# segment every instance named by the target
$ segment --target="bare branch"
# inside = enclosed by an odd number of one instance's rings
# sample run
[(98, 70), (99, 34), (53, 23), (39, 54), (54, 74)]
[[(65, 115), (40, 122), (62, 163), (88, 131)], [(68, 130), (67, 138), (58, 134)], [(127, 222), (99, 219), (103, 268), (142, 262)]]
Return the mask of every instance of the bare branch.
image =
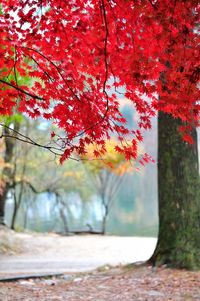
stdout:
[[(19, 132), (14, 129), (10, 128), (10, 127), (5, 125), (5, 124), (0, 123), (0, 126), (7, 129), (12, 132), (13, 132), (13, 136), (12, 134), (5, 133), (7, 134), (2, 133), (0, 136), (0, 138), (1, 138), (5, 137), (14, 139), (13, 138), (17, 140), (34, 146), (45, 149), (49, 151), (56, 156), (62, 156), (64, 151), (62, 148), (63, 147), (57, 147), (49, 145), (44, 145), (39, 143), (35, 141), (29, 137)], [(71, 159), (76, 161), (80, 161), (81, 160), (72, 157), (68, 157)]]

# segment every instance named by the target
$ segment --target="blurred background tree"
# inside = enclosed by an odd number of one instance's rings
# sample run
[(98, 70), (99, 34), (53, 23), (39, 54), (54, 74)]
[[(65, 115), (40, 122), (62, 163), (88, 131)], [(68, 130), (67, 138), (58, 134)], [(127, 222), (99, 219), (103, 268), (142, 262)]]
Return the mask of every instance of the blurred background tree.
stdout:
[[(86, 232), (90, 231), (124, 235), (146, 235), (155, 236), (157, 232), (156, 164), (150, 164), (143, 169), (137, 170), (138, 165), (125, 162), (122, 155), (116, 154), (112, 150), (116, 143), (113, 138), (109, 144), (110, 152), (101, 159), (95, 160), (83, 160), (79, 162), (75, 160), (69, 160), (60, 166), (58, 157), (40, 148), (18, 141), (15, 146), (12, 161), (12, 166), (14, 173), (11, 187), (7, 196), (5, 220), (9, 226), (18, 230), (27, 229), (37, 231), (52, 231), (65, 233), (72, 232)], [(20, 123), (20, 132), (26, 136), (26, 132), (41, 145), (48, 145), (50, 132), (54, 130), (50, 122), (41, 122), (41, 120), (29, 120), (25, 116)], [(142, 152), (148, 152), (155, 158), (156, 131), (155, 126), (146, 140)], [(124, 108), (128, 113), (128, 122), (133, 122), (136, 117), (134, 112), (129, 112), (130, 108), (126, 102)], [(94, 152), (94, 147), (90, 146), (90, 153)], [(5, 149), (2, 144), (2, 156)]]
[(114, 139), (107, 141), (106, 146), (108, 151), (102, 159), (93, 159), (95, 151), (98, 151), (98, 145), (89, 145), (87, 151), (87, 156), (83, 157), (82, 162), (88, 175), (90, 180), (89, 183), (94, 187), (95, 191), (100, 199), (102, 210), (102, 234), (105, 234), (106, 230), (106, 224), (109, 212), (110, 211), (117, 194), (122, 184), (126, 177), (127, 173), (131, 173), (133, 171), (133, 167), (130, 162), (126, 161), (124, 155), (115, 151), (116, 144), (118, 143)]

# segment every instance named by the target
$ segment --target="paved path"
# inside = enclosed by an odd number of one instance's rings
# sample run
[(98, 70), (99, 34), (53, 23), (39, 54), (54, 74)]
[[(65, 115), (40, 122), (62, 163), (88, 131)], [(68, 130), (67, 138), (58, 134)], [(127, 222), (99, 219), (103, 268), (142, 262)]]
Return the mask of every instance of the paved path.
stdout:
[(156, 238), (150, 238), (127, 237), (105, 236), (99, 236), (95, 235), (63, 237), (51, 234), (49, 235), (17, 234), (18, 239), (22, 240), (24, 252), (17, 255), (0, 255), (0, 277), (27, 274), (48, 273), (66, 273), (88, 271), (107, 264), (112, 265), (122, 264), (147, 260), (152, 254), (156, 244)]

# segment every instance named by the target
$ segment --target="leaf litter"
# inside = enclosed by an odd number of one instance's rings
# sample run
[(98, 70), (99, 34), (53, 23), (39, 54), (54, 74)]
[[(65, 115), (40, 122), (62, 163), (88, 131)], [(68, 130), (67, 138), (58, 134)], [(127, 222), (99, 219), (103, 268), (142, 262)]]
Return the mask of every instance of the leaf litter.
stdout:
[(19, 280), (15, 282), (8, 282), (0, 283), (0, 301), (34, 301), (38, 300), (43, 301), (57, 301), (61, 300), (74, 301), (87, 301), (91, 300), (96, 301), (200, 301), (200, 272), (196, 271), (195, 272), (183, 270), (171, 269), (165, 267), (155, 268), (147, 265), (137, 266), (128, 266), (124, 266), (112, 267), (106, 266), (89, 273), (81, 273), (56, 277), (51, 277), (47, 279), (40, 278), (25, 280)]

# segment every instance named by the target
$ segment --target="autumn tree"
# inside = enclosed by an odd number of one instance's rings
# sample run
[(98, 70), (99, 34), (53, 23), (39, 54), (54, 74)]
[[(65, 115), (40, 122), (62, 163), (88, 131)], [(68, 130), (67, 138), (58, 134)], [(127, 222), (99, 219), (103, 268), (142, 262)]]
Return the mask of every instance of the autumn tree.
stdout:
[[(30, 144), (19, 141), (15, 146), (12, 158), (12, 170), (13, 168), (12, 184), (8, 187), (12, 197), (12, 209), (9, 213), (11, 220), (10, 227), (13, 229), (19, 227), (23, 228), (23, 218), (22, 213), (24, 213), (24, 224), (27, 225), (27, 210), (36, 203), (41, 195), (51, 195), (52, 199), (52, 208), (58, 211), (64, 232), (67, 233), (71, 228), (70, 222), (68, 219), (70, 212), (69, 203), (70, 193), (77, 193), (83, 202), (89, 194), (83, 184), (85, 179), (82, 167), (78, 162), (71, 160), (60, 166), (59, 159), (49, 152), (43, 152), (43, 149), (33, 148)], [(51, 128), (51, 124), (46, 122), (42, 125), (41, 122), (29, 120), (24, 119), (20, 126), (20, 135), (26, 136), (28, 135), (34, 139), (37, 137), (37, 143), (41, 145), (48, 144), (48, 135)], [(48, 168), (48, 173), (43, 177)]]
[[(23, 116), (18, 111), (18, 107), (13, 108), (11, 116), (5, 112), (3, 113), (1, 112), (0, 120), (0, 124), (1, 138), (3, 138), (4, 149), (3, 156), (4, 165), (1, 172), (1, 178), (0, 201), (0, 223), (4, 224), (4, 219), (5, 211), (4, 209), (6, 200), (9, 192), (15, 185), (15, 178), (16, 168), (15, 161), (16, 157), (14, 156), (15, 152), (16, 144), (16, 139), (20, 139), (24, 136), (18, 137), (18, 135), (21, 123), (23, 120)], [(13, 71), (8, 69), (6, 64), (1, 70), (0, 68), (1, 79), (10, 82), (15, 81), (19, 85), (28, 85), (31, 83), (32, 79), (25, 74), (21, 76), (13, 64), (13, 68), (14, 72), (10, 72)], [(14, 220), (16, 215), (17, 209), (17, 203), (15, 200), (15, 207), (13, 216)], [(0, 87), (2, 88), (1, 93), (5, 93), (4, 91), (4, 87)], [(0, 17), (2, 13), (1, 6), (0, 7)], [(16, 98), (16, 102), (18, 102), (19, 94)], [(7, 75), (4, 74), (6, 69)], [(1, 49), (5, 49), (3, 45)], [(8, 104), (9, 106), (9, 100), (7, 100)]]
[(100, 199), (102, 204), (103, 213), (102, 224), (102, 234), (106, 234), (106, 226), (109, 213), (121, 185), (125, 179), (126, 174), (133, 171), (133, 166), (130, 165), (130, 162), (126, 161), (123, 155), (115, 151), (116, 141), (113, 139), (106, 143), (107, 153), (103, 158), (94, 159), (95, 152), (99, 151), (98, 150), (98, 145), (89, 145), (87, 149), (87, 155), (81, 158), (86, 171), (89, 176), (91, 184), (95, 189), (95, 191)]
[[(42, 1), (28, 0), (24, 1), (2, 0), (3, 13), (0, 17), (1, 42), (0, 53), (0, 85), (1, 97), (0, 114), (11, 115), (14, 108), (34, 118), (41, 116), (46, 119), (51, 119), (63, 132), (63, 136), (52, 131), (52, 139), (62, 151), (61, 162), (71, 157), (75, 151), (79, 155), (85, 154), (87, 146), (91, 143), (97, 143), (99, 148), (95, 155), (100, 158), (107, 151), (105, 141), (115, 134), (119, 142), (115, 148), (116, 152), (124, 154), (127, 160), (137, 159), (138, 142), (142, 140), (142, 131), (151, 128), (151, 117), (159, 112), (161, 127), (168, 131), (162, 134), (174, 143), (162, 144), (162, 135), (159, 139), (164, 148), (174, 147), (176, 135), (181, 135), (184, 142), (185, 155), (180, 157), (185, 161), (196, 148), (193, 143), (193, 132), (199, 124), (199, 77), (200, 73), (199, 58), (199, 16), (200, 6), (198, 0), (156, 0), (137, 0), (133, 1), (119, 0), (92, 0), (87, 2), (79, 0), (67, 1)], [(187, 185), (190, 190), (190, 181), (184, 177), (184, 184), (177, 182), (181, 192), (169, 198), (171, 219), (168, 221), (169, 212), (164, 209), (168, 202), (159, 194), (161, 227), (158, 241), (165, 241), (165, 233), (177, 233), (171, 245), (159, 244), (153, 260), (155, 264), (164, 263), (182, 267), (199, 266), (199, 243), (197, 239), (199, 232), (199, 207), (197, 197), (188, 192), (186, 201), (180, 202), (185, 192), (180, 188)], [(139, 116), (138, 128), (129, 129), (120, 111), (119, 95), (121, 86), (124, 91), (124, 96), (130, 99)], [(182, 163), (174, 157), (166, 170), (170, 171), (171, 181), (179, 176), (179, 167), (171, 162)], [(27, 75), (35, 79), (30, 86), (19, 84), (15, 76), (16, 72), (21, 76)], [(193, 215), (193, 234), (191, 238), (189, 227), (177, 227), (177, 219), (187, 226)], [(188, 167), (183, 162), (180, 175), (187, 173), (189, 179)], [(199, 190), (197, 171), (194, 179), (197, 194)], [(164, 170), (167, 160), (158, 163)], [(150, 160), (145, 153), (142, 162)], [(194, 209), (191, 211), (186, 210), (185, 204)], [(164, 159), (173, 154), (169, 153), (164, 155)], [(162, 170), (158, 180), (164, 176)], [(183, 259), (179, 257), (180, 252), (184, 254)], [(174, 243), (181, 238), (181, 244)], [(164, 113), (170, 119), (164, 119)], [(177, 154), (182, 154), (178, 147)], [(11, 81), (9, 74), (14, 75)], [(193, 163), (196, 171), (197, 163)], [(166, 217), (165, 225), (162, 223)]]

